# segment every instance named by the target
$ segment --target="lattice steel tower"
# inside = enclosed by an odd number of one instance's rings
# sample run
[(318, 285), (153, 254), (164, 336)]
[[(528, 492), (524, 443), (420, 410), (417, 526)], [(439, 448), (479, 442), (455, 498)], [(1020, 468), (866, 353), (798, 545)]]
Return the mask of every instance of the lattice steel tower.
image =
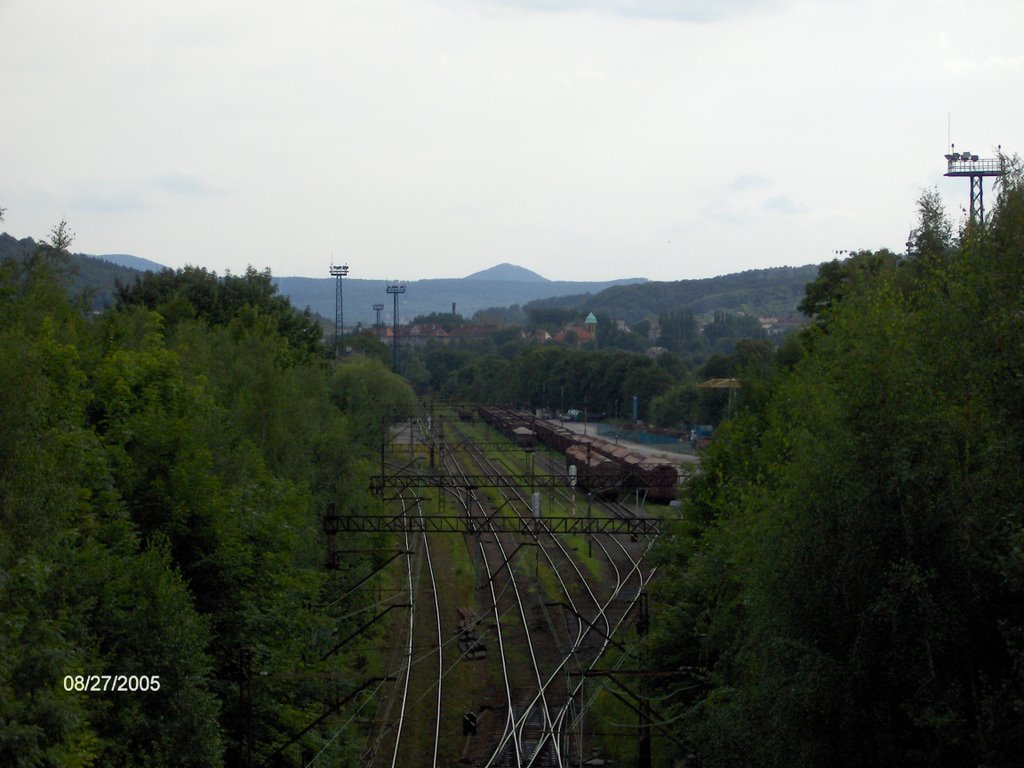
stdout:
[(951, 145), (951, 152), (945, 155), (948, 164), (947, 177), (968, 177), (970, 181), (970, 205), (969, 214), (971, 223), (984, 224), (983, 183), (983, 177), (999, 177), (1005, 174), (1004, 164), (1001, 157), (984, 159), (969, 152), (955, 152), (955, 145)]
[(393, 321), (393, 337), (392, 341), (393, 349), (393, 372), (398, 372), (398, 367), (399, 321), (399, 295), (406, 292), (406, 286), (399, 284), (394, 284), (386, 286), (386, 292), (393, 295), (394, 300)]
[(384, 308), (384, 303), (376, 303), (372, 305), (376, 313), (376, 322), (375, 327), (377, 334), (379, 340), (382, 336), (383, 328), (381, 321), (381, 314)]
[(331, 265), (330, 270), (330, 275), (336, 278), (335, 337), (335, 357), (338, 358), (340, 354), (344, 354), (343, 331), (343, 312), (342, 289), (342, 278), (348, 274), (349, 268), (347, 264), (338, 266)]

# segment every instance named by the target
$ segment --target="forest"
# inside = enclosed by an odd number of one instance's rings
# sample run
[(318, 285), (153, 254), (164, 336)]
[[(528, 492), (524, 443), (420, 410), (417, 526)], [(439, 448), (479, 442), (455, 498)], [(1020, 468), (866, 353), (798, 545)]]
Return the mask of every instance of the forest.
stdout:
[(651, 657), (657, 713), (686, 741), (691, 762), (703, 768), (757, 766), (1016, 766), (1024, 750), (1024, 289), (1024, 193), (1019, 159), (1012, 159), (998, 187), (998, 202), (983, 223), (967, 221), (955, 235), (936, 192), (924, 193), (908, 255), (865, 251), (821, 266), (800, 307), (814, 321), (767, 366), (747, 371), (732, 417), (723, 424), (682, 496), (682, 518), (659, 546), (660, 575), (652, 599)]
[(790, 315), (803, 294), (804, 286), (815, 277), (817, 269), (815, 265), (783, 267), (754, 270), (708, 278), (612, 286), (594, 295), (562, 296), (536, 300), (525, 305), (524, 310), (574, 310), (585, 313), (591, 311), (624, 320), (631, 324), (670, 311), (684, 309), (697, 314), (711, 314), (717, 310), (738, 313)]
[[(362, 355), (338, 364), (323, 357), (319, 326), (277, 294), (268, 272), (222, 277), (197, 268), (150, 274), (118, 289), (115, 306), (94, 316), (87, 298), (71, 299), (64, 283), (71, 233), (62, 222), (50, 238), (24, 259), (6, 258), (0, 268), (0, 738), (0, 764), (7, 766), (162, 766), (289, 765), (318, 755), (332, 765), (357, 765), (360, 726), (323, 718), (375, 674), (375, 658), (337, 644), (362, 623), (360, 595), (343, 591), (374, 570), (383, 542), (357, 537), (329, 571), (322, 518), (329, 506), (343, 513), (373, 508), (367, 489), (372, 456), (383, 424), (412, 413), (413, 391), (383, 365)], [(134, 688), (113, 690), (119, 676), (133, 681)]]
[[(402, 350), (400, 372), (419, 393), (453, 402), (507, 403), (553, 413), (576, 409), (605, 414), (612, 419), (631, 419), (631, 400), (638, 398), (638, 419), (667, 430), (688, 430), (692, 425), (718, 422), (725, 414), (729, 400), (726, 391), (701, 389), (698, 384), (710, 378), (734, 377), (750, 368), (768, 367), (778, 351), (794, 344), (788, 337), (768, 338), (756, 321), (720, 312), (701, 329), (693, 313), (682, 309), (664, 315), (661, 342), (674, 345), (678, 352), (666, 346), (652, 355), (637, 333), (617, 329), (608, 317), (600, 317), (596, 343), (538, 343), (525, 336), (533, 329), (545, 327), (535, 319), (524, 328), (510, 325), (481, 338), (435, 341)], [(390, 351), (369, 332), (347, 337), (353, 349), (387, 362)], [(574, 318), (559, 311), (552, 328)], [(673, 336), (685, 324), (686, 335)]]

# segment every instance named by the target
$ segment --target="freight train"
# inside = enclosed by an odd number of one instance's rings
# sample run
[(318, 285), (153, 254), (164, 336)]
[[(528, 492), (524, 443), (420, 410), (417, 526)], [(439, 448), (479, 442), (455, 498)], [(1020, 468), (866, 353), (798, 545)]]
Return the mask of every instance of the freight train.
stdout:
[(567, 473), (575, 465), (577, 486), (602, 496), (614, 496), (619, 490), (640, 491), (650, 502), (667, 503), (675, 499), (678, 491), (679, 474), (676, 465), (646, 456), (622, 445), (597, 436), (582, 435), (555, 422), (537, 419), (527, 412), (493, 406), (479, 406), (478, 412), (482, 420), (499, 430), (518, 444), (527, 447), (539, 442), (565, 455)]

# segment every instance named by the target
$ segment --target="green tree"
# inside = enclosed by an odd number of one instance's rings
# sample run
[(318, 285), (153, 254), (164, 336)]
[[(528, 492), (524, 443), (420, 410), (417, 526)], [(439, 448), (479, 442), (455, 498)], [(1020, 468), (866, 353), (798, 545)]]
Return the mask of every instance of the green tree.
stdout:
[(653, 399), (650, 409), (651, 413), (650, 420), (658, 427), (681, 429), (701, 422), (701, 416), (698, 408), (699, 392), (691, 382), (687, 384), (678, 384)]
[(118, 284), (116, 295), (118, 307), (139, 306), (160, 312), (171, 329), (181, 320), (198, 319), (211, 325), (226, 326), (234, 320), (251, 326), (264, 321), (288, 343), (289, 348), (298, 355), (322, 353), (322, 328), (309, 311), (299, 312), (292, 307), (288, 299), (278, 294), (269, 270), (260, 272), (250, 266), (242, 276), (227, 274), (222, 278), (201, 268), (188, 266), (178, 271), (166, 269), (160, 272), (144, 272), (130, 285)]
[(663, 618), (653, 629), (654, 653), (662, 667), (681, 671), (667, 691), (703, 765), (906, 765), (910, 766), (1013, 765), (1024, 743), (1023, 621), (1018, 609), (1024, 594), (1024, 478), (1007, 470), (1024, 450), (1024, 393), (1020, 380), (1007, 374), (1023, 363), (1019, 310), (1024, 292), (1024, 187), (1009, 184), (984, 230), (972, 232), (942, 259), (923, 253), (927, 268), (897, 269), (889, 258), (870, 255), (841, 270), (824, 264), (814, 304), (824, 325), (806, 332), (812, 341), (782, 369), (766, 375), (764, 390), (722, 427), (685, 495), (684, 521), (662, 545), (663, 578), (654, 602)]
[(945, 261), (952, 255), (953, 247), (952, 226), (945, 213), (944, 205), (937, 189), (924, 190), (918, 201), (919, 224), (910, 234), (907, 247), (912, 255), (921, 260), (932, 261)]
[(866, 250), (859, 251), (842, 261), (835, 259), (820, 265), (818, 274), (815, 280), (807, 284), (805, 295), (798, 306), (799, 310), (808, 317), (824, 323), (827, 319), (829, 311), (847, 296), (872, 285), (880, 276), (892, 273), (900, 263), (899, 256), (884, 249), (877, 252)]
[(62, 219), (58, 224), (53, 227), (49, 239), (49, 247), (54, 251), (60, 254), (68, 254), (75, 235), (70, 229), (66, 221)]
[(695, 343), (698, 343), (700, 330), (694, 314), (688, 307), (662, 312), (659, 316), (658, 322), (660, 329), (658, 344), (678, 354), (691, 350)]
[(551, 330), (559, 329), (568, 323), (579, 320), (582, 316), (576, 310), (555, 308), (537, 307), (531, 307), (527, 309), (528, 324), (532, 327), (542, 327)]
[(408, 419), (415, 413), (416, 400), (415, 395), (407, 382), (394, 374), (378, 361), (373, 359), (351, 357), (335, 368), (328, 384), (331, 400), (339, 410), (346, 414), (350, 424), (353, 438), (369, 449), (380, 446), (382, 426)]
[(448, 333), (454, 328), (468, 324), (467, 319), (458, 314), (433, 312), (425, 315), (418, 315), (412, 320), (412, 324), (417, 325), (435, 325), (441, 327)]
[[(0, 278), (0, 387), (6, 406), (0, 415), (0, 598), (0, 761), (7, 765), (107, 765), (139, 760), (155, 766), (217, 764), (221, 751), (216, 699), (208, 690), (207, 629), (193, 608), (190, 594), (162, 546), (142, 546), (127, 514), (111, 456), (94, 430), (91, 409), (91, 368), (101, 351), (92, 330), (69, 304), (46, 259), (35, 259), (14, 270), (6, 264)], [(157, 675), (166, 687), (164, 695), (136, 696), (68, 691), (65, 684), (76, 676), (105, 674)]]
[(366, 330), (346, 337), (346, 343), (351, 349), (353, 353), (359, 354), (379, 360), (383, 364), (390, 366), (391, 358), (391, 352), (388, 346), (379, 340), (376, 330)]
[[(397, 417), (405, 412), (385, 407), (375, 396), (390, 389), (411, 409), (412, 392), (390, 372), (360, 399), (340, 396), (337, 373), (350, 365), (329, 365), (293, 334), (303, 319), (275, 297), (263, 274), (222, 283), (201, 270), (140, 284), (120, 309), (89, 319), (69, 302), (55, 275), (55, 249), (49, 246), (28, 259), (0, 264), (0, 463), (0, 759), (3, 765), (233, 765), (260, 762), (315, 721), (358, 670), (346, 651), (323, 658), (335, 638), (355, 630), (354, 601), (341, 587), (371, 572), (371, 555), (346, 555), (325, 573), (321, 515), (330, 502), (346, 509), (366, 509), (369, 447), (356, 438), (360, 418)], [(160, 695), (111, 696), (64, 690), (67, 676), (109, 673), (160, 676)], [(303, 748), (315, 748), (336, 765), (354, 759), (333, 726), (315, 726), (274, 763), (291, 764)]]

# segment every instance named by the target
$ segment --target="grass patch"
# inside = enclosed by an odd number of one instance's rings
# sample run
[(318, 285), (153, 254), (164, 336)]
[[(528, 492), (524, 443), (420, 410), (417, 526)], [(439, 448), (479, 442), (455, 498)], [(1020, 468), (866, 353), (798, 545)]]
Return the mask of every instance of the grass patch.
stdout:
[(553, 569), (546, 563), (542, 562), (538, 568), (537, 583), (543, 592), (544, 596), (549, 600), (556, 601), (562, 598), (562, 594), (561, 587), (555, 576)]
[(564, 534), (559, 537), (565, 544), (570, 549), (574, 552), (577, 560), (593, 579), (602, 579), (603, 568), (601, 562), (595, 557), (588, 554), (588, 544), (585, 536), (574, 534)]

